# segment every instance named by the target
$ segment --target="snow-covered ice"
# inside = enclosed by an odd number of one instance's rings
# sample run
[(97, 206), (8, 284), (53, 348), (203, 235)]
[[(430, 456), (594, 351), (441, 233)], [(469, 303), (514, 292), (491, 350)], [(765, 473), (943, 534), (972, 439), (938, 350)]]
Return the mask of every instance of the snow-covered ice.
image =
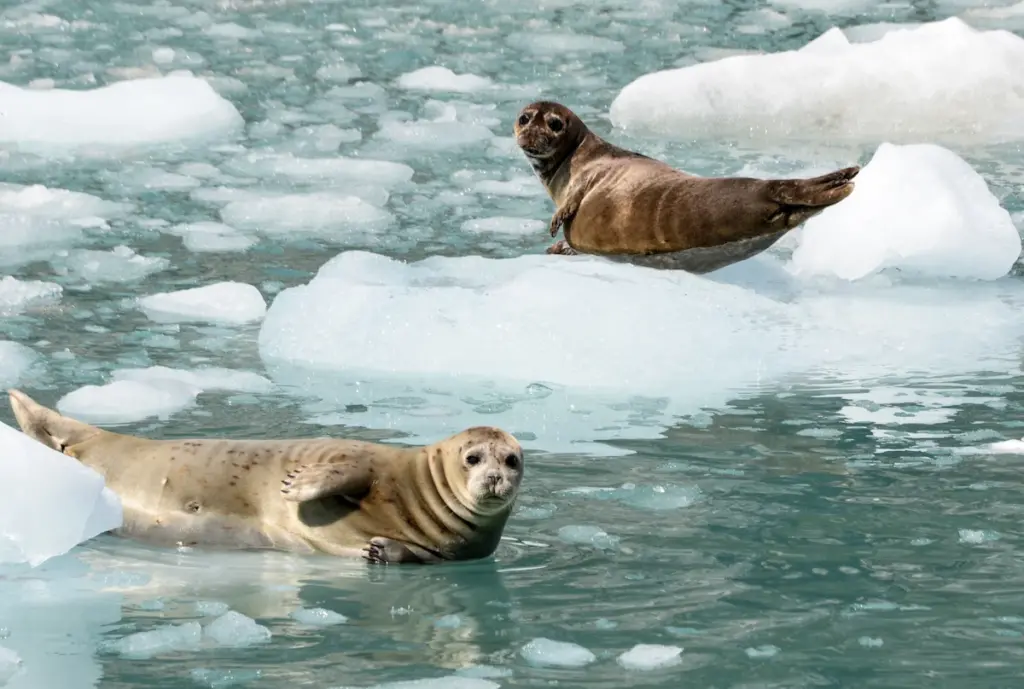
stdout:
[(682, 649), (677, 646), (652, 644), (638, 644), (617, 657), (617, 663), (628, 670), (645, 671), (678, 665), (681, 661), (680, 656)]
[(243, 121), (237, 109), (202, 79), (182, 72), (160, 77), (127, 80), (92, 89), (75, 90), (69, 89), (29, 90), (0, 81), (0, 100), (4, 107), (4, 125), (0, 129), (0, 145), (34, 152), (65, 151), (72, 148), (118, 150), (171, 143), (201, 141), (233, 135), (242, 129)]
[(87, 422), (96, 423), (127, 423), (153, 417), (164, 419), (194, 405), (199, 393), (213, 390), (258, 393), (268, 392), (273, 386), (271, 381), (255, 373), (215, 367), (186, 370), (159, 366), (143, 369), (118, 369), (111, 373), (112, 382), (102, 385), (87, 385), (66, 394), (56, 404), (60, 412)]
[(82, 249), (58, 252), (50, 262), (59, 275), (71, 275), (87, 283), (122, 283), (140, 280), (153, 273), (164, 270), (170, 266), (170, 262), (167, 258), (145, 256), (138, 254), (128, 246), (120, 245), (109, 251), (102, 251)]
[(204, 286), (171, 292), (159, 293), (137, 298), (138, 305), (150, 319), (159, 322), (198, 322), (232, 324), (243, 324), (258, 321), (266, 314), (266, 302), (256, 287), (245, 283), (225, 281)]
[(426, 67), (401, 75), (396, 82), (399, 87), (404, 89), (422, 91), (434, 91), (468, 93), (492, 88), (494, 84), (490, 79), (472, 74), (458, 74), (445, 67), (435, 65)]
[(596, 661), (596, 656), (590, 651), (584, 647), (574, 643), (557, 641), (541, 637), (532, 640), (520, 649), (520, 654), (530, 665), (539, 666), (574, 668), (583, 667)]
[[(47, 447), (6, 424), (0, 423), (0, 444), (3, 458), (0, 467), (0, 563), (27, 563), (32, 566), (38, 566), (49, 559), (67, 552), (76, 545), (121, 525), (122, 513), (119, 499), (106, 488), (100, 475), (71, 458)], [(61, 505), (59, 512), (53, 510), (52, 505)]]
[(55, 283), (45, 281), (31, 280), (22, 281), (10, 276), (0, 277), (0, 315), (14, 315), (30, 309), (53, 304), (60, 301), (63, 291), (62, 287)]
[(792, 267), (797, 273), (826, 274), (852, 280), (893, 267), (903, 274), (929, 278), (972, 278), (990, 280), (1006, 276), (1021, 252), (1021, 237), (1009, 214), (990, 191), (985, 181), (968, 163), (948, 149), (932, 144), (895, 145), (884, 143), (855, 179), (855, 191), (846, 199), (808, 221), (800, 230), (799, 245), (792, 254)]
[(836, 27), (799, 49), (763, 55), (743, 55), (647, 74), (626, 85), (610, 105), (611, 120), (616, 127), (673, 137), (716, 136), (787, 138), (825, 137), (829, 139), (907, 142), (1007, 141), (1024, 139), (1024, 72), (1018, 68), (1024, 61), (1024, 38), (1004, 30), (983, 31), (972, 28), (956, 17), (904, 29), (891, 30), (872, 42), (853, 43)]

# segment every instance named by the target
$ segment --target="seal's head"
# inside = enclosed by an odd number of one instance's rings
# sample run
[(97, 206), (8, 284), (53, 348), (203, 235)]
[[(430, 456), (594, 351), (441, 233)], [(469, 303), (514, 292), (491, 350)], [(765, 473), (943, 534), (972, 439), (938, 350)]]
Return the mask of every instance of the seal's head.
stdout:
[(461, 432), (447, 441), (448, 450), (445, 454), (445, 471), (450, 485), (460, 502), (477, 513), (493, 513), (509, 510), (518, 493), (524, 471), (523, 452), (521, 446), (511, 434), (494, 427), (474, 427)]
[(576, 149), (586, 134), (586, 125), (568, 108), (558, 103), (549, 101), (537, 101), (526, 106), (518, 113), (514, 128), (517, 144), (523, 151), (535, 169), (548, 168), (556, 166)]

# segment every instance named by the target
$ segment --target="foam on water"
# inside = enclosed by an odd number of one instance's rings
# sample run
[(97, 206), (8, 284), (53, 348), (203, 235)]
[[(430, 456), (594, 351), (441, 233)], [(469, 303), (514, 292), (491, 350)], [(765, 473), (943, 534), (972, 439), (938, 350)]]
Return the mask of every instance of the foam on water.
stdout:
[(90, 423), (127, 423), (153, 417), (164, 419), (194, 405), (199, 394), (205, 391), (216, 390), (257, 393), (269, 392), (273, 385), (269, 380), (255, 373), (215, 367), (187, 370), (159, 366), (143, 369), (119, 369), (112, 372), (112, 382), (102, 385), (87, 385), (64, 395), (57, 403), (58, 411)]
[[(30, 348), (17, 342), (0, 341), (0, 389), (6, 389), (17, 384), (26, 373), (39, 359), (38, 354)], [(0, 313), (4, 312), (0, 307)]]
[[(106, 488), (99, 474), (76, 461), (41, 444), (6, 424), (0, 423), (0, 455), (4, 458), (0, 465), (0, 563), (26, 563), (35, 567), (49, 559), (67, 552), (76, 545), (121, 525), (122, 515), (120, 500)], [(61, 505), (60, 511), (54, 511), (52, 505)]]
[(872, 42), (852, 43), (835, 27), (800, 49), (762, 55), (738, 55), (700, 64), (646, 74), (625, 86), (611, 104), (610, 113), (614, 126), (673, 137), (714, 136), (792, 138), (826, 136), (830, 139), (953, 142), (968, 140), (996, 141), (1024, 139), (1024, 73), (1017, 67), (1024, 62), (1024, 39), (1005, 30), (979, 31), (959, 19), (953, 17), (914, 28), (891, 30)]
[(0, 315), (14, 315), (32, 309), (56, 303), (60, 301), (63, 291), (61, 286), (51, 282), (32, 280), (22, 281), (10, 276), (0, 277)]
[(162, 257), (149, 257), (138, 254), (129, 247), (120, 245), (109, 251), (83, 250), (59, 251), (50, 262), (56, 272), (61, 275), (74, 277), (87, 283), (123, 283), (141, 280), (151, 274), (167, 269), (170, 265), (170, 261)]
[(795, 273), (826, 274), (852, 280), (893, 267), (904, 275), (928, 278), (956, 277), (990, 280), (1005, 276), (1017, 260), (1021, 249), (1021, 237), (1008, 211), (1003, 208), (982, 178), (968, 163), (948, 149), (932, 144), (898, 145), (882, 144), (857, 177), (852, 196), (808, 221), (801, 229), (799, 243), (791, 259)]
[(540, 666), (574, 668), (583, 667), (596, 661), (596, 657), (592, 652), (580, 645), (568, 642), (557, 641), (541, 637), (532, 640), (520, 649), (520, 654), (529, 665)]
[(36, 152), (65, 152), (70, 149), (119, 150), (177, 142), (199, 141), (233, 135), (242, 129), (242, 117), (233, 105), (222, 97), (204, 80), (187, 73), (176, 73), (165, 76), (124, 81), (89, 90), (51, 89), (34, 91), (0, 81), (0, 100), (4, 105), (4, 125), (0, 130), (0, 146)]
[(677, 665), (681, 663), (680, 655), (683, 649), (676, 646), (649, 644), (638, 644), (617, 657), (617, 663), (628, 670), (641, 671), (653, 670)]
[(266, 303), (257, 288), (245, 283), (225, 281), (204, 286), (171, 292), (154, 294), (136, 299), (138, 306), (150, 319), (159, 322), (200, 322), (238, 325), (258, 321), (266, 314)]

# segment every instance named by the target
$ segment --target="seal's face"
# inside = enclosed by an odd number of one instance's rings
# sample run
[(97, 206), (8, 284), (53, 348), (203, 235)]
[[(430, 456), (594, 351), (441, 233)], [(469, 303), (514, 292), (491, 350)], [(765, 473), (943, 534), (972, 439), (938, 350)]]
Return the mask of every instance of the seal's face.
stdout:
[(467, 494), (478, 504), (491, 509), (506, 506), (516, 497), (523, 475), (523, 451), (519, 444), (511, 435), (492, 427), (467, 430), (467, 442), (462, 445), (459, 458), (460, 468), (464, 475)]
[(514, 127), (517, 144), (536, 167), (560, 160), (578, 145), (581, 134), (582, 124), (572, 111), (560, 104), (546, 101), (538, 101), (523, 108), (518, 114)]

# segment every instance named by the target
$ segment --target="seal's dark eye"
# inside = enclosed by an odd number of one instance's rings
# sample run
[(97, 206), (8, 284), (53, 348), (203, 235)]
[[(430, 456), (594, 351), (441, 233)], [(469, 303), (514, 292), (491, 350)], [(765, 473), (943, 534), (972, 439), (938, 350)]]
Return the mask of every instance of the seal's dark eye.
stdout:
[(506, 457), (505, 461), (506, 465), (510, 468), (515, 468), (519, 465), (519, 460), (517, 456), (513, 454), (511, 454)]
[(553, 118), (548, 121), (548, 125), (552, 132), (558, 132), (562, 130), (564, 125), (561, 119)]
[(466, 457), (466, 463), (471, 466), (478, 464), (481, 460), (480, 455), (472, 454)]
[(517, 123), (521, 126), (525, 126), (529, 121), (529, 116), (525, 114), (522, 114), (519, 118)]

